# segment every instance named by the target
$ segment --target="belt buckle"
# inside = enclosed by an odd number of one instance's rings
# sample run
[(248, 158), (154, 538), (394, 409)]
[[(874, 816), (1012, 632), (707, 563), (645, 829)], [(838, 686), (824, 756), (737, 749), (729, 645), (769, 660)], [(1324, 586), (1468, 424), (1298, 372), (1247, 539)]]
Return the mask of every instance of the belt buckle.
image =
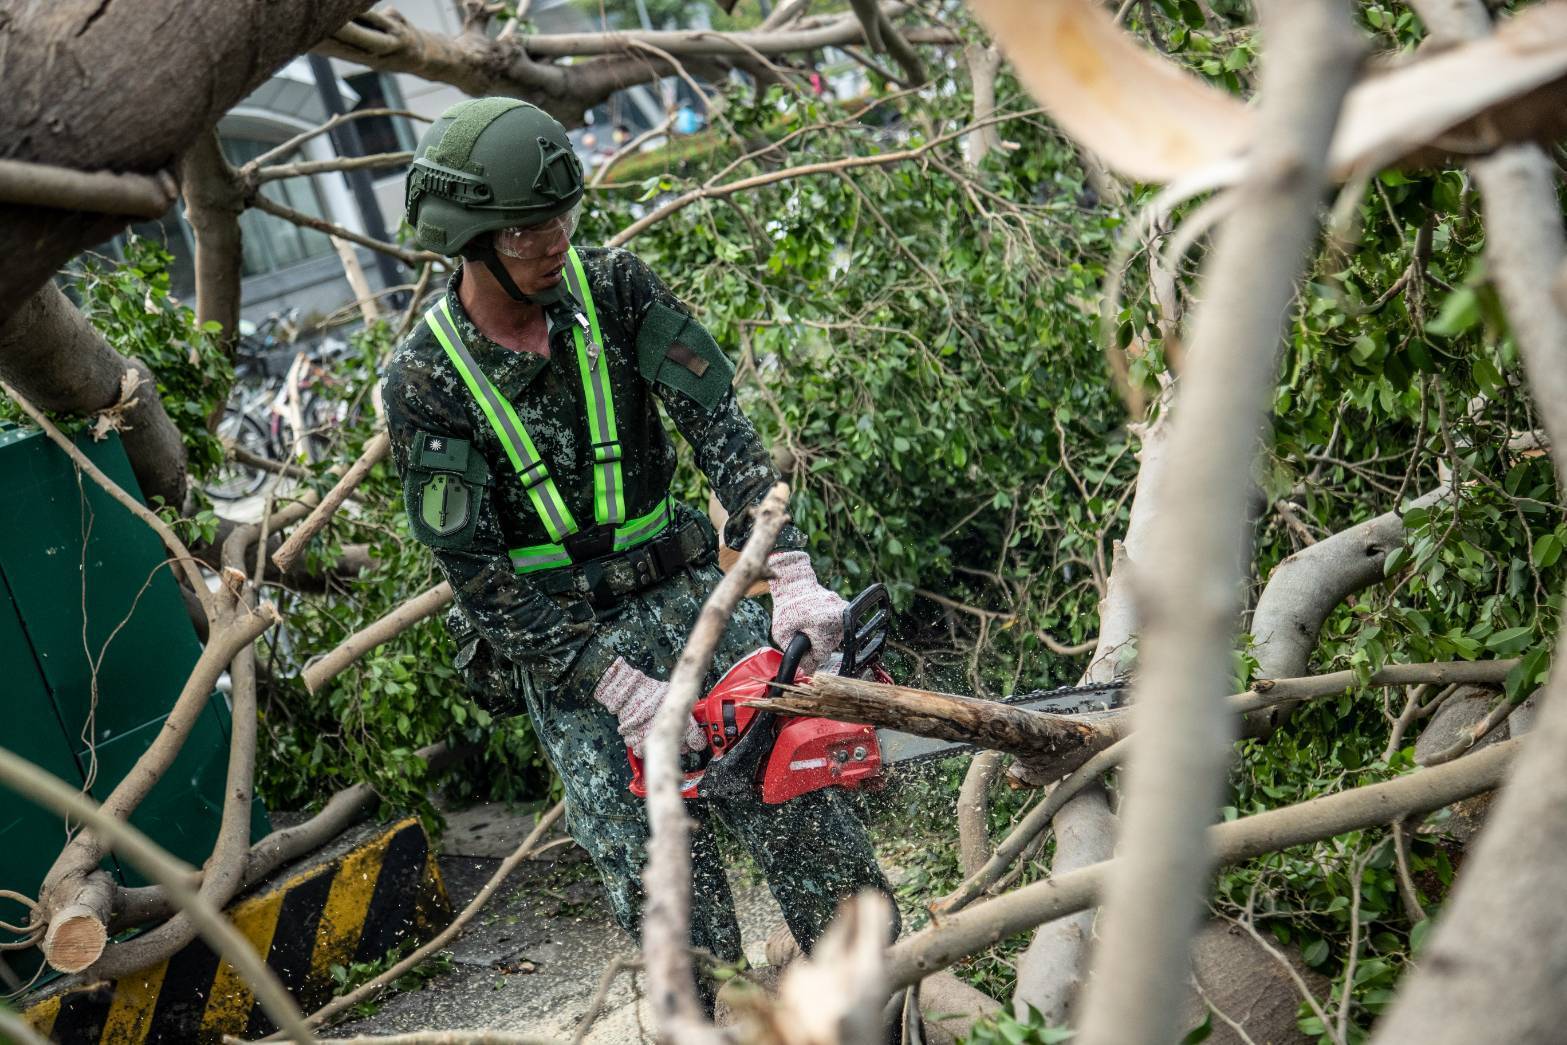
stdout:
[(632, 566), (639, 590), (644, 590), (667, 578), (668, 573), (650, 545), (633, 550), (628, 557)]

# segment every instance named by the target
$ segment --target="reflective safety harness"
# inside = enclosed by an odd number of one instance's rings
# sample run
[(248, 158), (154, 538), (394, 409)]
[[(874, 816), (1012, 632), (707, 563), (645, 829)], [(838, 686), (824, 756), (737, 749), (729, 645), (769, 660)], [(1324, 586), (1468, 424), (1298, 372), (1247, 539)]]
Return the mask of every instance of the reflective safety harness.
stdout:
[[(577, 312), (572, 334), (585, 401), (593, 460), (595, 524), (614, 527), (612, 551), (626, 551), (653, 539), (669, 525), (673, 509), (667, 494), (651, 512), (627, 522), (621, 463), (622, 454), (598, 320), (581, 262), (574, 248), (569, 249), (565, 273), (568, 287), (583, 305), (587, 315)], [(551, 543), (509, 550), (515, 572), (523, 574), (573, 565), (564, 540), (580, 530), (527, 431), (511, 405), (478, 366), (458, 332), (445, 296), (424, 317), (453, 365), (484, 412), (551, 538)]]

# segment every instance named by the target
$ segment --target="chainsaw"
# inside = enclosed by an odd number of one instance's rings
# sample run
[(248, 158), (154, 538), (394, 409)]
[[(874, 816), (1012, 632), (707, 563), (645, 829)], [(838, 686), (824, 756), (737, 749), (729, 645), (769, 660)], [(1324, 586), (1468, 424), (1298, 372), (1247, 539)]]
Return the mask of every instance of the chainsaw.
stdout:
[[(973, 745), (825, 718), (782, 715), (750, 705), (780, 692), (779, 687), (809, 679), (798, 674), (800, 662), (810, 650), (810, 640), (804, 633), (795, 635), (784, 651), (764, 646), (737, 661), (691, 712), (707, 741), (705, 750), (683, 756), (681, 793), (685, 798), (733, 798), (759, 792), (764, 804), (777, 804), (825, 787), (853, 789), (882, 787), (887, 768), (946, 757)], [(884, 585), (874, 584), (854, 598), (844, 611), (844, 642), (834, 673), (886, 683), (894, 681), (881, 664), (891, 617), (891, 600)], [(1089, 714), (1122, 706), (1126, 683), (1112, 683), (1025, 693), (999, 702), (1057, 715)], [(636, 797), (646, 797), (643, 761), (627, 747), (633, 777), (629, 788)], [(821, 670), (834, 670), (830, 660)]]

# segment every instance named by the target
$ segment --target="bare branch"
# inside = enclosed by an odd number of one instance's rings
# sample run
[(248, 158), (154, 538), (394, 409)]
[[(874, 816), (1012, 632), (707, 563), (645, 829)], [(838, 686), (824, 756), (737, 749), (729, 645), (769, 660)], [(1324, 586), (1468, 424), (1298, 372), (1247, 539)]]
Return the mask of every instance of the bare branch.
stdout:
[(1127, 774), (1121, 837), (1123, 854), (1112, 881), (1094, 966), (1085, 990), (1080, 1035), (1084, 1045), (1155, 1045), (1172, 1037), (1202, 890), (1212, 859), (1203, 827), (1213, 818), (1231, 751), (1231, 727), (1217, 698), (1225, 690), (1235, 638), (1252, 460), (1257, 452), (1253, 434), (1264, 429), (1276, 372), (1281, 323), (1316, 224), (1317, 199), (1338, 110), (1358, 63), (1360, 44), (1344, 9), (1335, 2), (1263, 6), (1266, 38), (1290, 44), (1270, 48), (1264, 61), (1258, 133), (1249, 177), (1215, 246), (1194, 326), (1193, 349), (1177, 402), (1170, 452), (1184, 464), (1179, 479), (1155, 491), (1166, 509), (1151, 535), (1161, 570), (1147, 578), (1135, 700), (1141, 736)]
[(245, 180), (252, 179), (264, 167), (290, 155), (307, 141), (332, 131), (346, 122), (364, 118), (399, 117), (424, 122), (431, 122), (429, 117), (408, 110), (389, 108), (369, 108), (335, 115), (320, 125), (296, 135), (249, 161), (237, 170), (239, 174)]
[(688, 942), (690, 933), (690, 822), (680, 790), (679, 752), (685, 727), (720, 638), (736, 605), (754, 581), (761, 577), (778, 533), (787, 521), (787, 485), (776, 484), (758, 508), (753, 529), (737, 561), (709, 595), (672, 674), (667, 695), (657, 711), (646, 745), (647, 808), (650, 831), (644, 875), (645, 903), (642, 932), (648, 974), (661, 1036), (684, 1045), (724, 1040), (704, 1018), (697, 999)]
[[(1445, 766), (1418, 771), (1389, 782), (1362, 787), (1207, 828), (1210, 845), (1220, 866), (1390, 821), (1396, 817), (1430, 812), (1500, 785), (1524, 741), (1510, 740), (1485, 749)], [(896, 990), (1009, 936), (1099, 903), (1109, 876), (1124, 863), (1117, 859), (1031, 884), (943, 919), (940, 924), (903, 938), (890, 949), (891, 987)]]
[(263, 167), (255, 170), (249, 179), (252, 184), (259, 184), (274, 180), (325, 173), (342, 172), (364, 169), (382, 169), (403, 166), (413, 159), (414, 153), (405, 151), (350, 157), (344, 156), (326, 160), (308, 161)]
[(296, 527), (281, 547), (270, 557), (280, 570), (288, 571), (310, 540), (327, 524), (332, 516), (375, 466), (386, 459), (390, 452), (390, 439), (387, 433), (379, 432), (365, 444), (360, 456), (300, 525)]
[(637, 220), (606, 241), (606, 247), (621, 247), (651, 226), (692, 204), (705, 199), (720, 199), (733, 194), (800, 177), (822, 174), (835, 174), (863, 167), (885, 166), (914, 159), (947, 142), (992, 124), (1041, 114), (1042, 109), (1031, 109), (1015, 112), (998, 114), (934, 138), (915, 148), (872, 155), (846, 157), (839, 160), (818, 162), (747, 177), (723, 184), (706, 184), (672, 199)]
[(426, 251), (412, 251), (368, 237), (342, 226), (288, 207), (258, 193), (251, 198), (251, 206), (295, 224), (322, 232), (392, 256), (411, 267), (416, 267), (425, 262), (439, 262), (445, 260), (442, 256)]
[(404, 602), (388, 614), (345, 639), (338, 647), (308, 664), (300, 674), (308, 692), (313, 694), (366, 653), (400, 634), (451, 603), (453, 595), (449, 582), (443, 582)]
[(65, 210), (77, 210), (144, 219), (160, 218), (176, 199), (177, 186), (167, 171), (154, 176), (106, 171), (88, 171), (11, 159), (0, 159), (0, 202)]

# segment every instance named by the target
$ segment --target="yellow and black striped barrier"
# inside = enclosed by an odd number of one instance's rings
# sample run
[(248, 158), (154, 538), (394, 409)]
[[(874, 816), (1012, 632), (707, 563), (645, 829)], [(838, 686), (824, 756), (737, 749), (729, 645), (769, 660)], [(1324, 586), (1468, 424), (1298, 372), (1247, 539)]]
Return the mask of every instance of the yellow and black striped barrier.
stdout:
[[(228, 915), (308, 1013), (332, 995), (331, 965), (377, 960), (412, 934), (423, 940), (449, 922), (451, 910), (429, 840), (418, 820), (410, 818), (390, 827), (355, 832), (275, 882), (229, 906)], [(104, 986), (61, 991), (27, 1006), (22, 1015), (43, 1035), (62, 1045), (138, 1045), (142, 1043), (218, 1043), (224, 1034), (259, 1036), (275, 1029), (231, 966), (198, 939), (163, 963)]]

